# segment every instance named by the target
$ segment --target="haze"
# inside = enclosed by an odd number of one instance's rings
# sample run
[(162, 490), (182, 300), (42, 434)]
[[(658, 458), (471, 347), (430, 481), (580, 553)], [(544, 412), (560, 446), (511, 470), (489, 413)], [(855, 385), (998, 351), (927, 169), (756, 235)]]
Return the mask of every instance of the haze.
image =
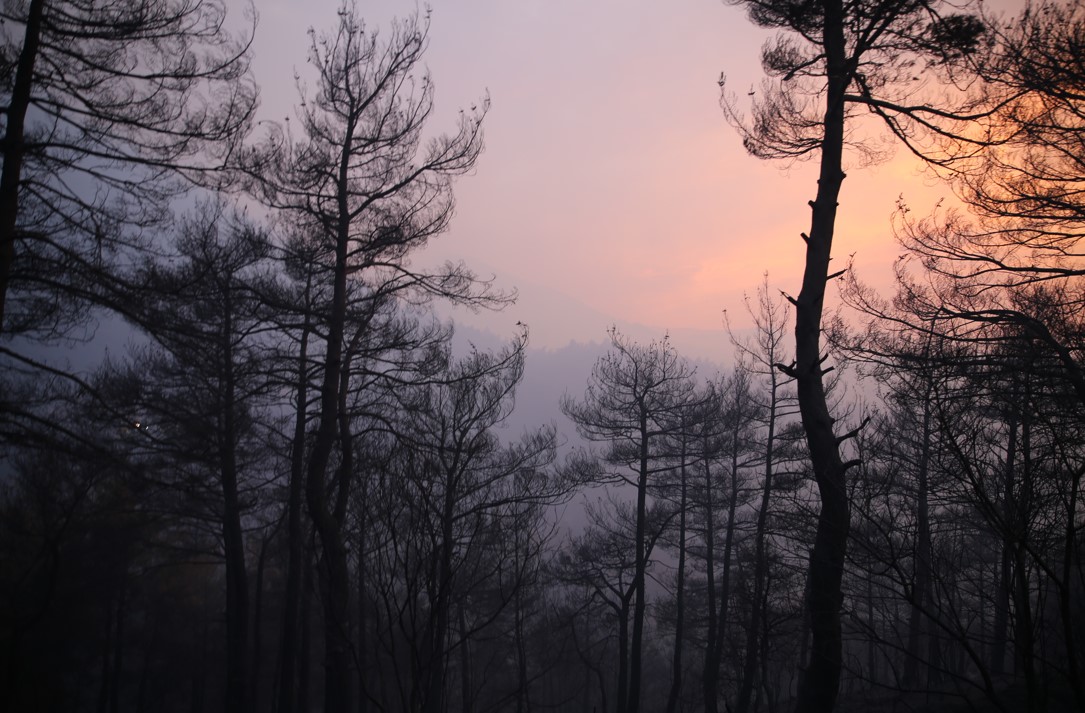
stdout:
[[(479, 273), (495, 275), (500, 285), (519, 289), (519, 304), (499, 314), (456, 313), (456, 321), (507, 336), (518, 320), (530, 325), (533, 346), (557, 348), (572, 341), (604, 341), (611, 323), (645, 337), (669, 331), (685, 355), (718, 359), (724, 347), (723, 311), (727, 309), (736, 328), (747, 324), (742, 297), (754, 291), (767, 270), (774, 288), (797, 292), (803, 257), (798, 233), (807, 229), (816, 176), (810, 164), (787, 166), (750, 157), (720, 111), (719, 74), (727, 73), (729, 86), (756, 91), (761, 78), (760, 46), (768, 34), (755, 29), (740, 10), (716, 0), (691, 0), (680, 8), (647, 0), (537, 1), (466, 0), (433, 3), (427, 64), (436, 85), (437, 113), (431, 124), (435, 133), (452, 128), (457, 110), (477, 103), (488, 93), (493, 106), (485, 121), (486, 149), (475, 174), (457, 182), (457, 214), (449, 234), (432, 244), (428, 259), (463, 259)], [(901, 195), (917, 210), (927, 210), (950, 192), (906, 157), (870, 167), (852, 166), (845, 182), (835, 255), (842, 264), (852, 252), (865, 279), (888, 286), (888, 266), (897, 253), (889, 223)], [(293, 114), (297, 96), (293, 75), (306, 79), (307, 27), (322, 33), (334, 25), (339, 0), (267, 0), (261, 2), (254, 58), (264, 120), (280, 122)], [(364, 14), (371, 29), (417, 10), (414, 2), (384, 0), (366, 3)]]

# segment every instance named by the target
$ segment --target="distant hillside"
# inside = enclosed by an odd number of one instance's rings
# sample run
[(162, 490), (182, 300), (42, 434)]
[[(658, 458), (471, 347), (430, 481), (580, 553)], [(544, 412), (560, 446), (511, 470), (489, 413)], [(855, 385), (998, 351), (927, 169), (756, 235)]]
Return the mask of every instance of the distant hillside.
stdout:
[[(585, 389), (595, 363), (609, 349), (609, 339), (604, 331), (598, 341), (583, 342), (573, 341), (559, 348), (528, 347), (525, 376), (516, 393), (516, 409), (505, 425), (510, 436), (521, 433), (525, 429), (551, 423), (556, 425), (565, 442), (578, 441), (573, 424), (560, 411), (560, 400), (565, 393), (579, 399)], [(724, 362), (692, 357), (683, 350), (683, 344), (693, 347), (692, 352), (703, 353), (703, 347), (712, 339), (712, 334), (695, 330), (681, 330), (670, 339), (681, 355), (689, 359), (696, 368), (699, 376), (709, 378), (731, 367)], [(462, 350), (472, 344), (483, 350), (500, 349), (507, 339), (487, 330), (468, 325), (456, 324), (455, 349)], [(649, 327), (635, 326), (628, 330), (618, 327), (626, 334), (644, 343), (664, 337), (663, 331), (653, 334)], [(717, 336), (727, 348), (726, 358), (729, 362), (731, 349), (722, 328)], [(699, 343), (702, 349), (695, 348)]]

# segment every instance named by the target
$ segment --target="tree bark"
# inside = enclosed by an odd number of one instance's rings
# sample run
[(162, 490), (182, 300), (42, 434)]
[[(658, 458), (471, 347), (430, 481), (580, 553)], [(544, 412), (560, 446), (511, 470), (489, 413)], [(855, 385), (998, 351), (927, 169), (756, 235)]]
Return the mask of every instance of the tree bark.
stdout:
[(25, 118), (30, 105), (34, 68), (39, 48), (45, 0), (31, 0), (28, 9), (23, 44), (17, 64), (10, 102), (6, 112), (6, 130), (2, 142), (3, 165), (0, 174), (0, 333), (2, 335), (7, 293), (15, 255), (15, 242), (19, 209), (19, 188), (24, 152)]
[(802, 288), (796, 302), (796, 361), (793, 369), (801, 415), (821, 503), (810, 567), (808, 606), (812, 634), (810, 662), (800, 681), (795, 709), (796, 713), (830, 713), (838, 695), (842, 661), (841, 616), (841, 583), (851, 516), (845, 486), (845, 471), (825, 394), (820, 343), (822, 314), (840, 189), (845, 176), (842, 169), (845, 115), (845, 92), (848, 74), (845, 59), (844, 20), (842, 0), (823, 0), (823, 45), (828, 73), (823, 138), (817, 196), (812, 205), (811, 231), (806, 240), (806, 258)]

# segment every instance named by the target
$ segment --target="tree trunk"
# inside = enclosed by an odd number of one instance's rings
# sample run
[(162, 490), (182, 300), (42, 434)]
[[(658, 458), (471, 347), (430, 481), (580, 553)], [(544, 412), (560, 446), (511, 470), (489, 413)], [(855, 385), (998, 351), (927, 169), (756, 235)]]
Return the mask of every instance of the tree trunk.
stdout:
[(704, 536), (706, 548), (707, 623), (702, 678), (703, 705), (706, 713), (718, 713), (719, 659), (716, 653), (718, 630), (717, 598), (715, 576), (715, 509), (712, 498), (713, 487), (710, 460), (707, 456), (709, 450), (706, 437), (703, 444), (706, 456), (703, 463), (704, 469), (705, 495), (703, 516), (705, 520)]
[[(1008, 635), (1010, 601), (1014, 590), (1013, 583), (1013, 563), (1015, 546), (1011, 532), (1005, 531), (1001, 532), (1002, 541), (999, 584), (996, 596), (991, 664), (992, 672), (999, 677), (1005, 673), (1005, 663)], [(1003, 520), (1007, 529), (1014, 526), (1016, 508), (1014, 503), (1015, 473), (1015, 466), (1017, 455), (1017, 440), (1018, 428), (1017, 419), (1011, 415), (1008, 419), (1008, 431), (1003, 489), (1002, 510)]]
[(26, 115), (30, 105), (34, 68), (39, 49), (45, 0), (31, 0), (28, 9), (22, 49), (17, 63), (11, 97), (6, 112), (6, 130), (1, 144), (3, 155), (3, 165), (0, 171), (0, 334), (2, 334), (6, 300), (15, 254), (15, 244), (19, 203), (19, 187), (25, 147), (24, 139)]
[(823, 42), (828, 76), (823, 138), (817, 196), (812, 205), (811, 231), (806, 240), (806, 258), (802, 288), (796, 301), (796, 359), (794, 369), (800, 411), (821, 503), (816, 535), (810, 563), (808, 601), (812, 637), (810, 662), (798, 688), (795, 713), (829, 713), (834, 707), (839, 688), (842, 663), (841, 610), (842, 600), (841, 585), (850, 521), (845, 481), (845, 472), (825, 395), (820, 345), (821, 325), (839, 194), (844, 175), (842, 168), (845, 114), (844, 97), (849, 70), (845, 65), (844, 15), (841, 0), (822, 0), (824, 29)]
[(357, 600), (357, 626), (358, 690), (357, 713), (368, 713), (370, 706), (370, 698), (373, 694), (369, 689), (369, 655), (370, 647), (369, 636), (370, 628), (367, 619), (367, 602), (368, 592), (366, 551), (367, 545), (368, 512), (366, 501), (368, 497), (368, 483), (362, 483), (363, 500), (358, 518), (358, 534), (356, 560)]
[(1075, 554), (1077, 550), (1076, 523), (1076, 516), (1080, 491), (1081, 471), (1077, 469), (1072, 476), (1070, 493), (1067, 505), (1066, 524), (1064, 534), (1062, 570), (1062, 580), (1059, 587), (1059, 603), (1067, 660), (1067, 677), (1073, 691), (1078, 710), (1085, 711), (1085, 689), (1082, 685), (1075, 630), (1075, 619), (1072, 606), (1073, 574)]
[(722, 650), (727, 629), (727, 620), (729, 615), (731, 556), (734, 542), (735, 518), (739, 488), (738, 474), (740, 449), (739, 438), (741, 427), (740, 421), (736, 420), (732, 432), (732, 444), (730, 468), (730, 495), (728, 504), (727, 523), (724, 538), (723, 571), (721, 577), (719, 597), (719, 610), (715, 644), (714, 648), (706, 652), (706, 661), (711, 657), (710, 662), (706, 662), (706, 672), (711, 664), (710, 677), (711, 690), (705, 689), (705, 713), (718, 713), (718, 704), (719, 670), (722, 658)]
[(303, 300), (305, 315), (300, 340), (295, 387), (295, 419), (291, 450), (291, 467), (288, 486), (287, 521), (288, 557), (281, 643), (281, 662), (279, 686), (279, 713), (294, 713), (299, 710), (296, 690), (298, 659), (299, 610), (300, 606), (304, 547), (302, 521), (302, 498), (305, 469), (305, 444), (308, 394), (307, 385), (307, 353), (311, 329), (309, 309), (312, 278), (310, 274), (307, 279)]
[(629, 690), (626, 707), (623, 713), (639, 713), (642, 665), (642, 653), (644, 622), (646, 607), (646, 586), (647, 550), (646, 546), (647, 526), (648, 443), (649, 439), (646, 414), (642, 412), (640, 416), (640, 433), (641, 437), (636, 520), (636, 552), (634, 578), (635, 595), (630, 652)]
[(616, 713), (627, 713), (629, 689), (629, 603), (629, 599), (623, 595), (619, 614), (618, 651), (618, 670), (617, 701)]
[[(934, 683), (938, 678), (937, 671), (941, 664), (931, 656), (938, 649), (930, 634), (929, 611), (932, 604), (931, 581), (932, 547), (929, 514), (929, 486), (928, 482), (932, 433), (930, 400), (933, 390), (929, 381), (924, 393), (920, 451), (917, 467), (917, 532), (914, 559), (913, 601), (909, 613), (907, 655), (904, 671), (904, 686), (922, 687)], [(919, 674), (919, 664), (923, 661), (926, 674), (921, 680)]]
[(306, 495), (310, 514), (320, 540), (325, 616), (325, 713), (347, 713), (350, 708), (350, 669), (349, 576), (346, 545), (340, 521), (336, 520), (333, 503), (329, 502), (327, 471), (339, 424), (340, 386), (347, 307), (348, 250), (350, 237), (350, 215), (347, 199), (349, 164), (352, 146), (353, 126), (347, 126), (345, 133), (346, 139), (340, 155), (338, 195), (338, 218), (335, 237), (336, 242), (332, 300), (321, 389), (317, 431), (311, 450), (306, 483)]
[[(523, 598), (523, 587), (517, 586), (514, 593), (514, 631), (517, 661), (517, 700), (516, 709), (517, 713), (528, 713), (531, 707), (530, 696), (530, 685), (528, 674), (527, 640), (525, 630), (525, 614)], [(513, 536), (519, 537), (519, 532)]]
[[(1041, 710), (1042, 704), (1035, 662), (1035, 638), (1033, 628), (1032, 602), (1030, 592), (1028, 569), (1029, 516), (1032, 503), (1032, 479), (1035, 475), (1032, 468), (1031, 425), (1026, 410), (1021, 422), (1021, 450), (1023, 471), (1020, 478), (1021, 494), (1015, 501), (1016, 515), (1013, 525), (1015, 531), (1014, 594), (1015, 651), (1016, 659), (1024, 674), (1028, 699), (1027, 710), (1032, 711)], [(1031, 389), (1026, 385), (1025, 403), (1031, 403)]]
[(465, 608), (461, 600), (458, 606), (458, 616), (459, 634), (461, 642), (461, 677), (461, 697), (462, 705), (461, 710), (465, 713), (474, 709), (472, 697), (472, 684), (470, 647), (467, 637), (467, 629)]
[(250, 689), (247, 703), (252, 711), (259, 711), (260, 689), (260, 674), (263, 649), (262, 628), (264, 579), (266, 568), (268, 545), (273, 538), (278, 527), (277, 523), (271, 533), (266, 534), (261, 540), (261, 545), (257, 563), (253, 601), (253, 642), (249, 672), (249, 681)]
[(672, 682), (668, 698), (667, 713), (675, 713), (682, 686), (682, 655), (685, 620), (685, 579), (686, 543), (687, 473), (685, 447), (685, 439), (683, 435), (681, 462), (681, 485), (679, 535), (679, 556), (677, 574), (675, 641), (672, 660)]
[(226, 710), (247, 713), (247, 642), (249, 605), (247, 576), (239, 494), (239, 475), (236, 456), (237, 431), (233, 342), (233, 323), (231, 286), (227, 284), (225, 291), (224, 317), (222, 329), (223, 388), (222, 425), (218, 432), (222, 490), (224, 499), (222, 526), (226, 569), (226, 615), (227, 645)]
[[(754, 586), (749, 624), (747, 629), (746, 648), (742, 679), (736, 703), (736, 713), (747, 713), (748, 711), (758, 669), (759, 640), (761, 635), (761, 624), (764, 617), (763, 605), (767, 575), (766, 535), (773, 477), (775, 422), (778, 404), (778, 386), (776, 372), (771, 372), (770, 377), (769, 410), (767, 423), (768, 427), (765, 449), (765, 460), (760, 507), (758, 513), (755, 537)], [(767, 354), (770, 363), (774, 361), (774, 354)]]
[(456, 485), (454, 475), (449, 474), (446, 482), (442, 512), (441, 535), (439, 542), (439, 560), (435, 580), (430, 584), (434, 593), (426, 640), (427, 651), (426, 688), (422, 710), (426, 713), (443, 713), (445, 709), (445, 682), (448, 663), (448, 636), (452, 599), (452, 553), (455, 546), (453, 522)]
[(302, 563), (303, 569), (302, 595), (299, 605), (299, 614), (300, 634), (299, 645), (297, 706), (296, 710), (305, 712), (309, 711), (311, 680), (312, 619), (313, 571), (313, 564), (311, 560), (314, 542), (310, 541), (310, 546)]

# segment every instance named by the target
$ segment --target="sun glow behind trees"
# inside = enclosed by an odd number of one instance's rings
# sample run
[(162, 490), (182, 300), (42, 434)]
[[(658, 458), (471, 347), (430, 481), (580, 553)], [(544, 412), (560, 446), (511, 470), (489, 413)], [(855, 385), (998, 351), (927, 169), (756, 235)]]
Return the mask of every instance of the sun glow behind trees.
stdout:
[[(653, 2), (562, 2), (552, 5), (475, 0), (433, 7), (433, 19), (442, 29), (432, 35), (426, 61), (437, 83), (435, 123), (439, 125), (486, 90), (493, 104), (486, 121), (486, 148), (474, 172), (458, 184), (456, 216), (446, 240), (432, 246), (432, 259), (464, 258), (482, 274), (495, 273), (501, 286), (518, 288), (523, 298), (511, 310), (494, 315), (457, 313), (457, 319), (507, 337), (518, 319), (532, 327), (532, 344), (557, 349), (572, 340), (602, 342), (610, 324), (649, 326), (656, 335), (664, 330), (695, 329), (719, 333), (724, 308), (741, 317), (742, 294), (754, 291), (765, 269), (781, 284), (797, 281), (802, 269), (798, 251), (813, 174), (809, 164), (769, 165), (749, 157), (723, 126), (716, 80), (724, 69), (742, 92), (759, 87), (758, 51), (767, 34), (749, 25), (740, 9), (710, 0), (698, 0), (680, 11)], [(853, 180), (843, 194), (839, 262), (857, 251), (860, 269), (879, 284), (891, 284), (890, 266), (896, 255), (888, 219), (902, 193), (916, 210), (925, 210), (950, 194), (902, 153), (894, 162), (873, 167), (849, 166)], [(275, 122), (292, 115), (293, 86), (275, 79), (305, 70), (303, 52), (282, 40), (315, 21), (313, 13), (283, 0), (262, 4), (254, 67), (263, 91), (261, 117)], [(398, 12), (394, 1), (366, 5), (375, 23)], [(323, 17), (333, 18), (335, 0), (314, 4)], [(704, 348), (688, 356), (716, 358)]]
[[(793, 314), (767, 280), (749, 299), (752, 339), (735, 330), (735, 369), (696, 371), (670, 338), (642, 339), (615, 328), (589, 379), (545, 386), (594, 446), (561, 449), (562, 430), (523, 419), (508, 429), (522, 377), (545, 363), (528, 359), (527, 326), (491, 350), (452, 341), (453, 327), (427, 309), (434, 298), (501, 307), (508, 295), (459, 264), (415, 260), (422, 245), (451, 238), (453, 183), (480, 178), (481, 127), (489, 106), (474, 85), (461, 113), (436, 109), (428, 68), (429, 17), (411, 14), (397, 23), (366, 17), (349, 4), (314, 33), (297, 112), (246, 140), (231, 187), (263, 202), (271, 221), (208, 201), (123, 256), (65, 276), (67, 321), (30, 326), (77, 331), (93, 313), (122, 312), (146, 341), (87, 376), (3, 348), (0, 436), (7, 450), (0, 514), (0, 702), (12, 708), (266, 711), (402, 709), (435, 713), (499, 710), (779, 710), (799, 702), (830, 709), (838, 672), (848, 695), (943, 698), (967, 691), (1003, 706), (1005, 685), (1021, 685), (1033, 710), (1085, 697), (1080, 684), (1080, 488), (1083, 465), (1080, 293), (1072, 289), (980, 285), (959, 272), (974, 237), (940, 220), (898, 223), (919, 277), (886, 303), (850, 282), (849, 298), (867, 312), (867, 332), (833, 331), (834, 344), (878, 378), (886, 400), (880, 411), (830, 391), (833, 422), (819, 423), (859, 478), (817, 481), (856, 521), (836, 592), (807, 577), (820, 500), (798, 425), (794, 387), (807, 417), (811, 374), (826, 365), (807, 338), (793, 364), (789, 321), (795, 313), (812, 335), (807, 289)], [(706, 268), (682, 237), (701, 222), (684, 198), (709, 199), (711, 178), (675, 166), (707, 164), (649, 104), (690, 80), (651, 44), (628, 62), (605, 28), (661, 39), (688, 25), (673, 12), (657, 23), (639, 6), (611, 18), (583, 9), (547, 65), (594, 81), (621, 75), (610, 88), (569, 76), (566, 97), (604, 100), (662, 130), (662, 139), (631, 139), (614, 115), (576, 112), (530, 85), (536, 133), (489, 202), (496, 221), (517, 202), (520, 231), (486, 243), (495, 257), (523, 246), (520, 265), (665, 318), (680, 303), (691, 322), (697, 313), (675, 284), (756, 272), (795, 247), (754, 245)], [(893, 12), (919, 7), (855, 0), (855, 32), (880, 17), (925, 52), (956, 57), (940, 19)], [(729, 191), (728, 222), (791, 219), (756, 202), (758, 171), (736, 160), (725, 167), (749, 183)], [(765, 1), (761, 17), (809, 33), (837, 4)], [(527, 4), (498, 14), (507, 27), (566, 29), (568, 17)], [(586, 529), (554, 522), (576, 489), (599, 499), (584, 505)], [(832, 212), (839, 167), (830, 155), (814, 217)], [(869, 95), (871, 73), (853, 76), (856, 101), (891, 111)], [(805, 635), (809, 621), (840, 634), (837, 650)], [(878, 71), (911, 68), (892, 42)], [(492, 41), (522, 60), (531, 45), (503, 35)], [(817, 58), (795, 71), (811, 71), (812, 103), (822, 98)], [(800, 117), (746, 137), (774, 141)], [(578, 309), (548, 305), (573, 331)], [(816, 220), (808, 243), (832, 232)], [(1076, 288), (1077, 272), (1051, 284)], [(601, 149), (571, 161), (573, 147)], [(51, 11), (83, 0), (48, 0)]]

